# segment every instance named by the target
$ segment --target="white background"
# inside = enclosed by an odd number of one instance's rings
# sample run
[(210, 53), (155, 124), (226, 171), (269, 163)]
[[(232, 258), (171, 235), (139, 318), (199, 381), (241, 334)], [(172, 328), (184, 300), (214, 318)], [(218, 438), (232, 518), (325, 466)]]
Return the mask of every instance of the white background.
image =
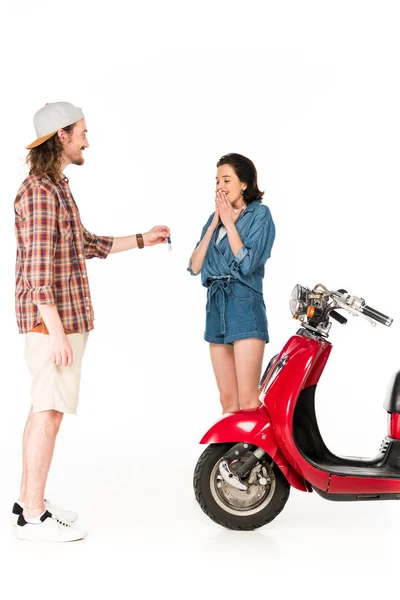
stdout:
[[(171, 1), (93, 3), (73, 0), (64, 3), (20, 0), (2, 2), (0, 196), (2, 410), (0, 424), (1, 480), (0, 511), (1, 597), (9, 584), (14, 598), (29, 590), (31, 598), (112, 595), (117, 598), (171, 596), (200, 598), (244, 594), (267, 596), (272, 592), (305, 597), (317, 590), (330, 598), (346, 589), (375, 594), (389, 589), (398, 560), (399, 506), (395, 503), (334, 504), (294, 490), (283, 513), (271, 525), (253, 533), (236, 533), (219, 528), (202, 513), (192, 494), (192, 472), (202, 449), (197, 442), (219, 415), (219, 400), (203, 335), (205, 289), (186, 272), (188, 259), (214, 204), (215, 163), (223, 153), (238, 152), (250, 157), (258, 168), (260, 185), (276, 223), (277, 237), (263, 282), (272, 342), (266, 347), (265, 364), (297, 329), (287, 307), (293, 285), (344, 287), (395, 319), (392, 328), (372, 327), (363, 319), (351, 319), (346, 327), (333, 326), (333, 354), (319, 385), (317, 408), (320, 427), (329, 447), (336, 453), (374, 456), (387, 429), (383, 402), (391, 376), (400, 366), (398, 347), (400, 331), (398, 260), (398, 220), (400, 143), (399, 16), (397, 2), (345, 1), (215, 1), (211, 4)], [(55, 546), (20, 543), (12, 537), (8, 514), (19, 487), (21, 437), (29, 405), (29, 380), (14, 316), (14, 264), (13, 199), (26, 172), (24, 147), (35, 138), (32, 116), (46, 102), (66, 100), (84, 108), (90, 145), (83, 166), (65, 170), (86, 227), (99, 235), (129, 235), (165, 223), (172, 229), (173, 253), (164, 246), (133, 251), (88, 263), (96, 321), (85, 355), (79, 417), (66, 417), (60, 433), (46, 494), (78, 512), (91, 533), (83, 543)]]

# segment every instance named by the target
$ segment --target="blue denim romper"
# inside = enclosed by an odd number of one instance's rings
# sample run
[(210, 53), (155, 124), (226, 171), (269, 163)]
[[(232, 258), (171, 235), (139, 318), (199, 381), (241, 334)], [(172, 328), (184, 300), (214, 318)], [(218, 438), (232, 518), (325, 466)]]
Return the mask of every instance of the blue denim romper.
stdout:
[[(275, 237), (275, 226), (269, 208), (258, 201), (252, 201), (242, 213), (236, 223), (236, 228), (244, 245), (234, 257), (226, 234), (217, 246), (216, 242), (220, 225), (216, 229), (211, 239), (201, 272), (202, 285), (207, 288), (206, 323), (204, 339), (210, 343), (231, 344), (238, 339), (257, 338), (269, 341), (267, 316), (263, 298), (262, 287), (266, 261), (270, 256)], [(203, 228), (198, 246), (214, 217), (213, 213)], [(189, 261), (188, 271), (194, 275)]]

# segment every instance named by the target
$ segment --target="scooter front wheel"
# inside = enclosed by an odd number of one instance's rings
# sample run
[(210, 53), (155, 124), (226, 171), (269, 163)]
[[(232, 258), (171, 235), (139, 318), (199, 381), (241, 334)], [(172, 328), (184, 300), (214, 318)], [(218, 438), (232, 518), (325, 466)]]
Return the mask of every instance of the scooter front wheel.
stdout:
[[(247, 490), (242, 490), (232, 486), (220, 475), (220, 463), (226, 453), (235, 444), (210, 444), (200, 457), (195, 469), (193, 483), (196, 498), (200, 506), (207, 516), (220, 525), (233, 530), (253, 530), (263, 526), (270, 522), (283, 510), (290, 493), (290, 485), (280, 470), (268, 455), (264, 455), (255, 471), (262, 469), (261, 476), (254, 472), (243, 482), (246, 486)], [(245, 455), (241, 460), (246, 460)], [(236, 466), (240, 465), (239, 460)]]

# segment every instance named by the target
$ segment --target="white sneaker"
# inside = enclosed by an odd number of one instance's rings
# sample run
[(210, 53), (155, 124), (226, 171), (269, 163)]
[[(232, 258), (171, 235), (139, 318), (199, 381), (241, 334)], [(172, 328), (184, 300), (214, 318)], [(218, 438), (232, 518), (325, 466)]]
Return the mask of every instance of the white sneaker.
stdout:
[[(65, 510), (52, 504), (51, 502), (45, 499), (44, 499), (45, 509), (49, 511), (52, 515), (56, 517), (63, 522), (69, 523), (73, 523), (78, 520), (79, 515), (75, 511)], [(17, 525), (18, 518), (21, 513), (22, 515), (23, 509), (20, 504), (16, 502), (13, 507), (12, 512), (12, 525), (15, 526)]]
[(74, 523), (67, 523), (60, 520), (47, 511), (40, 518), (41, 523), (35, 524), (28, 523), (22, 514), (18, 518), (16, 530), (16, 537), (22, 540), (56, 542), (69, 542), (84, 539), (88, 533)]

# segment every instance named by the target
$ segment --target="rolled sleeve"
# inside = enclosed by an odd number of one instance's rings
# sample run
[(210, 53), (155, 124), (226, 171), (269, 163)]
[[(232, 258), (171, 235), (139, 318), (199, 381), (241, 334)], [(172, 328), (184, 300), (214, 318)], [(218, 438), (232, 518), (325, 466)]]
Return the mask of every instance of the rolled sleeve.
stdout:
[(43, 287), (32, 288), (30, 294), (32, 302), (37, 305), (48, 304), (56, 304), (56, 299), (53, 286), (41, 286)]
[(56, 299), (54, 285), (54, 256), (56, 249), (58, 233), (57, 218), (57, 201), (53, 194), (46, 189), (41, 187), (32, 188), (24, 200), (23, 220), (23, 232), (25, 253), (24, 270), (24, 275), (31, 301), (35, 304), (56, 304)]
[(233, 269), (239, 270), (240, 265), (246, 256), (248, 252), (248, 249), (244, 246), (242, 246), (239, 250), (233, 262)]
[(83, 227), (84, 249), (84, 254), (86, 259), (96, 258), (105, 259), (109, 254), (112, 248), (114, 239), (112, 236), (98, 236), (91, 233)]
[(250, 229), (246, 238), (242, 240), (244, 244), (231, 262), (230, 267), (231, 272), (234, 276), (239, 270), (245, 277), (255, 272), (258, 267), (265, 264), (270, 255), (275, 237), (275, 226), (270, 211), (266, 206), (262, 206), (259, 210)]
[(192, 276), (196, 276), (200, 274), (201, 271), (197, 272), (199, 273), (194, 273), (191, 268), (191, 259), (189, 262), (189, 266), (188, 266), (187, 270)]
[[(190, 256), (189, 263), (187, 269), (187, 270), (192, 276), (196, 276), (200, 274), (201, 270), (197, 273), (194, 273), (191, 267), (192, 259)], [(195, 251), (200, 243), (200, 240), (196, 245), (194, 251)]]

